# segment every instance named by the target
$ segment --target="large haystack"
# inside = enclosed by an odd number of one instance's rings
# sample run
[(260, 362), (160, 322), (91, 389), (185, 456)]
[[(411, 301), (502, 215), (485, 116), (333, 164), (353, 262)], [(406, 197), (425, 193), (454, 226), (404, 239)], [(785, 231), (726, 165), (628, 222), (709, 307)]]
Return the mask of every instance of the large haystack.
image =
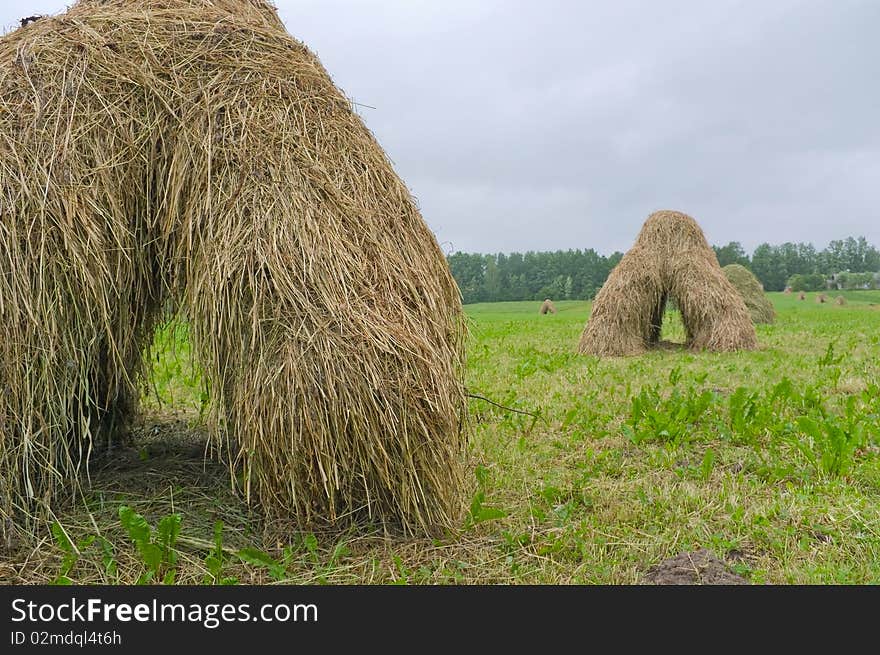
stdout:
[(286, 32), (273, 7), (264, 0), (80, 0), (65, 14), (39, 20), (0, 38), (0, 191), (3, 203), (0, 291), (0, 510), (4, 526), (42, 508), (83, 480), (100, 434), (111, 434), (133, 414), (144, 373), (144, 359), (161, 309), (171, 302), (183, 311), (210, 391), (214, 446), (236, 471), (232, 482), (270, 515), (292, 515), (301, 521), (367, 518), (411, 531), (426, 531), (458, 524), (466, 405), (462, 382), (464, 325), (459, 293), (438, 244), (384, 153), (314, 55)]
[(674, 298), (681, 313), (689, 347), (695, 350), (730, 351), (757, 348), (756, 333), (743, 300), (721, 270), (717, 258), (694, 219), (680, 212), (660, 211), (650, 215), (642, 228), (634, 245), (614, 269), (594, 301), (591, 315), (580, 340), (579, 352), (601, 356), (621, 356), (641, 353), (659, 343), (662, 321), (668, 300)]
[(541, 315), (552, 314), (556, 314), (557, 311), (554, 305), (550, 299), (545, 299), (540, 307), (539, 312)]
[(772, 304), (766, 296), (763, 287), (758, 279), (746, 268), (738, 264), (729, 264), (722, 269), (725, 275), (741, 295), (750, 313), (753, 323), (758, 324), (772, 324), (775, 320), (776, 315)]

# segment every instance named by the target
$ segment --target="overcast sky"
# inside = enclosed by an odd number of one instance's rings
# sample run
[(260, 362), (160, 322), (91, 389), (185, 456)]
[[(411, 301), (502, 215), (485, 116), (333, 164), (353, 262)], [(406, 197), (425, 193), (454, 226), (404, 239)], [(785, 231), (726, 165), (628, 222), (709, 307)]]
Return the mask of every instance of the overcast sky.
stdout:
[[(647, 214), (657, 209), (679, 209), (697, 218), (712, 243), (739, 241), (750, 251), (761, 242), (809, 241), (822, 248), (832, 239), (862, 235), (880, 244), (880, 0), (665, 0), (278, 0), (277, 5), (289, 31), (316, 52), (336, 82), (360, 106), (359, 111), (418, 200), (424, 216), (446, 251), (499, 252), (593, 247), (603, 253), (628, 249)], [(0, 0), (0, 24), (11, 30), (24, 15), (63, 12), (69, 0)]]

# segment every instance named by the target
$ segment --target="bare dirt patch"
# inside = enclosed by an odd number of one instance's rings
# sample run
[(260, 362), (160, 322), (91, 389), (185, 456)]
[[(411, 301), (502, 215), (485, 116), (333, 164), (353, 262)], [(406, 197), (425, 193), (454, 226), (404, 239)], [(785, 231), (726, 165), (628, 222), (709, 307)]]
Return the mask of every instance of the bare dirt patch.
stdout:
[(644, 578), (645, 583), (661, 585), (736, 585), (749, 584), (748, 580), (730, 570), (727, 564), (705, 549), (693, 552), (685, 552), (663, 561), (648, 570)]

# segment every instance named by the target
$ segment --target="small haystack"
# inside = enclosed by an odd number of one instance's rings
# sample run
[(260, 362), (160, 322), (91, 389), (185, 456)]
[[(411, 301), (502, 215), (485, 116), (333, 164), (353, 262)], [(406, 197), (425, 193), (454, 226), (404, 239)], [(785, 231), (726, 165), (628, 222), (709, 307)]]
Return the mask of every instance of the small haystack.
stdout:
[(552, 314), (556, 314), (557, 311), (554, 305), (550, 299), (545, 299), (542, 304), (539, 311), (540, 315)]
[(801, 291), (798, 296), (798, 298), (801, 302), (802, 301), (806, 300), (806, 294), (802, 291)]
[(759, 280), (746, 268), (738, 264), (730, 264), (722, 269), (727, 278), (741, 295), (750, 313), (753, 323), (758, 324), (772, 324), (775, 320), (775, 311), (772, 304), (767, 297)]
[(818, 294), (815, 299), (816, 304), (823, 304), (827, 302), (827, 296), (824, 294)]
[(595, 299), (591, 314), (580, 340), (579, 352), (601, 356), (618, 356), (638, 354), (658, 344), (663, 316), (669, 299), (674, 298), (681, 313), (689, 347), (695, 350), (730, 351), (757, 348), (756, 333), (744, 301), (722, 271), (716, 257), (695, 220), (681, 212), (659, 211), (650, 215), (642, 228), (634, 245), (615, 268)]
[(847, 301), (845, 297), (841, 296), (837, 296), (834, 301), (835, 306), (845, 306), (847, 305)]
[(792, 287), (788, 286), (786, 286), (784, 290), (785, 295), (789, 295), (793, 293), (793, 291)]
[(266, 0), (79, 0), (64, 14), (38, 20), (0, 38), (0, 192), (3, 203), (0, 262), (0, 528), (27, 527), (26, 515), (46, 517), (53, 502), (86, 479), (90, 455), (132, 415), (145, 377), (145, 356), (163, 307), (178, 306), (189, 322), (193, 348), (208, 383), (214, 449), (231, 465), (233, 485), (268, 514), (311, 521), (367, 519), (409, 532), (429, 532), (460, 524), (466, 405), (463, 384), (464, 323), (460, 296), (441, 249), (385, 154), (315, 56), (287, 33), (273, 6)]

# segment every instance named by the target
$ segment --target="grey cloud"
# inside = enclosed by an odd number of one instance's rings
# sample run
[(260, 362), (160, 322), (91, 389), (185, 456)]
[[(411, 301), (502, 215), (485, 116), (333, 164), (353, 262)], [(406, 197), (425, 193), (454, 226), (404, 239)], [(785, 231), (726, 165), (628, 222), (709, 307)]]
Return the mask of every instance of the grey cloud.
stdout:
[[(879, 245), (880, 135), (876, 116), (880, 115), (880, 44), (874, 36), (880, 21), (880, 3), (870, 1), (750, 0), (643, 2), (520, 1), (338, 0), (283, 0), (277, 3), (288, 29), (317, 53), (339, 86), (360, 106), (359, 111), (420, 203), (424, 216), (446, 249), (493, 251), (592, 247), (604, 252), (627, 249), (648, 212), (661, 208), (681, 209), (698, 218), (713, 243), (739, 240), (749, 249), (764, 241), (804, 240), (823, 246), (831, 239), (860, 234)], [(0, 25), (11, 25), (23, 14), (64, 9), (64, 2), (6, 2), (0, 10)]]

